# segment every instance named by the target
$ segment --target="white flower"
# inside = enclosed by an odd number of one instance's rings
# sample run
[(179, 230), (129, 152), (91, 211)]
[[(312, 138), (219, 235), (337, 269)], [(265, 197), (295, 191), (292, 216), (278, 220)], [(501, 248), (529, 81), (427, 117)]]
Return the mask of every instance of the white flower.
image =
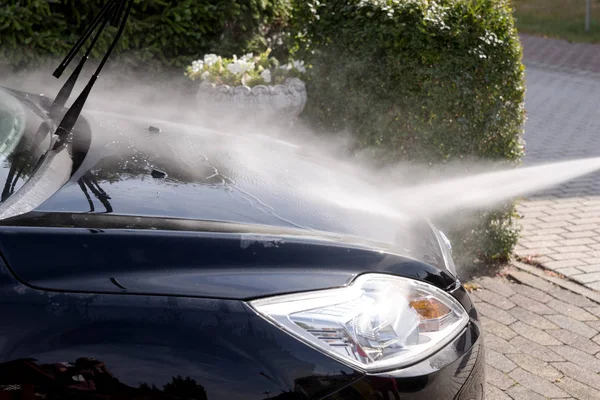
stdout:
[(234, 55), (233, 58), (233, 62), (227, 65), (227, 69), (231, 72), (235, 74), (243, 74), (254, 69), (256, 64), (252, 61), (248, 61), (243, 58), (239, 59)]
[(288, 63), (280, 66), (279, 68), (281, 69), (288, 70), (295, 69), (302, 73), (303, 73), (307, 70), (306, 69), (304, 65), (304, 61), (301, 61), (293, 60)]
[(241, 70), (240, 65), (237, 61), (236, 59), (235, 61), (231, 63), (226, 66), (227, 70), (234, 74), (239, 74)]
[(271, 71), (267, 69), (266, 69), (262, 72), (261, 72), (260, 76), (266, 83), (270, 83), (271, 81)]
[(210, 75), (210, 72), (208, 71), (206, 71), (201, 74), (201, 78), (202, 80), (206, 80)]
[(242, 73), (244, 73), (253, 70), (255, 67), (255, 63), (253, 62), (240, 60), (239, 62)]
[(204, 62), (201, 60), (197, 60), (192, 62), (192, 70), (195, 74), (196, 73), (202, 70), (204, 66)]
[(211, 66), (215, 64), (217, 61), (219, 57), (215, 54), (208, 54), (204, 56), (204, 64), (205, 62), (207, 66)]
[(248, 62), (254, 59), (253, 53), (248, 53), (246, 54), (240, 58), (241, 61)]
[(298, 61), (294, 60), (293, 62), (292, 60), (292, 67), (298, 70), (299, 72), (304, 73), (306, 70), (304, 66), (304, 61)]

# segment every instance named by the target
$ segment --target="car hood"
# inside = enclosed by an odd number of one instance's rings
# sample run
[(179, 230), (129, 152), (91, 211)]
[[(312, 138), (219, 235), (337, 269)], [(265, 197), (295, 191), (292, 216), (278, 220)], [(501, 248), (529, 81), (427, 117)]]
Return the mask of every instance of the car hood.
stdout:
[[(85, 158), (74, 160), (76, 168), (70, 180), (52, 196), (30, 213), (2, 221), (0, 228), (0, 250), (15, 274), (24, 282), (40, 289), (70, 291), (161, 294), (245, 299), (291, 292), (320, 289), (345, 285), (357, 275), (366, 272), (386, 272), (427, 281), (443, 289), (453, 285), (455, 279), (447, 271), (437, 238), (428, 222), (380, 209), (375, 212), (364, 207), (348, 207), (353, 200), (342, 188), (350, 188), (357, 196), (378, 190), (366, 180), (343, 171), (337, 163), (308, 154), (308, 148), (254, 134), (220, 133), (192, 126), (96, 112), (86, 115), (91, 141)], [(46, 254), (46, 261), (40, 265), (39, 254)]]
[(35, 210), (43, 212), (56, 212), (129, 215), (133, 216), (229, 222), (349, 235), (397, 247), (406, 253), (423, 242), (423, 230), (431, 230), (423, 219), (414, 219), (376, 203), (366, 206), (357, 197), (374, 198), (378, 188), (367, 180), (343, 170), (344, 164), (316, 156), (308, 148), (257, 134), (217, 132), (188, 125), (149, 120), (106, 113), (95, 112), (85, 115), (91, 129), (91, 145), (86, 157), (67, 185)]

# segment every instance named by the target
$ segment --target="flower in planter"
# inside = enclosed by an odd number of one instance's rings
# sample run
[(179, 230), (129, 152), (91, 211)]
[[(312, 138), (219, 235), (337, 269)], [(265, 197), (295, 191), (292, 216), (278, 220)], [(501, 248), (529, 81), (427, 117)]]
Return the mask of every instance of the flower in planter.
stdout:
[(285, 70), (290, 70), (294, 69), (303, 74), (306, 70), (304, 65), (304, 61), (292, 60), (292, 61), (285, 65), (279, 68), (287, 69)]
[(251, 87), (259, 85), (272, 85), (282, 84), (288, 78), (303, 78), (306, 72), (306, 68), (303, 61), (291, 60), (286, 65), (281, 65), (277, 59), (269, 56), (272, 50), (268, 50), (255, 56), (253, 53), (246, 54), (239, 58), (235, 55), (231, 58), (225, 58), (212, 54), (204, 55), (203, 59), (194, 61), (186, 70), (185, 74), (192, 80), (199, 80), (220, 85), (238, 86), (243, 85)]
[(264, 83), (270, 83), (272, 79), (271, 77), (271, 73), (269, 69), (265, 69), (260, 73), (260, 77), (266, 82)]
[(200, 60), (198, 60), (192, 62), (191, 70), (195, 73), (202, 71), (204, 67), (204, 62)]
[(205, 64), (209, 67), (210, 67), (219, 61), (219, 57), (215, 54), (208, 54), (204, 56), (204, 64)]

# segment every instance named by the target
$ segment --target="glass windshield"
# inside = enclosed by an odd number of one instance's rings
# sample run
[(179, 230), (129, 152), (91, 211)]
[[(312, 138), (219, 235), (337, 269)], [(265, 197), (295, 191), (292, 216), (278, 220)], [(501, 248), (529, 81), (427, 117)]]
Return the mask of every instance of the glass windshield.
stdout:
[(0, 203), (4, 201), (20, 188), (35, 172), (36, 167), (49, 148), (50, 142), (49, 127), (42, 112), (31, 102), (24, 97), (20, 98), (8, 91), (0, 88), (0, 188), (1, 192)]
[(26, 114), (24, 106), (14, 97), (4, 90), (0, 90), (0, 159), (5, 159), (12, 153), (23, 134), (26, 126)]

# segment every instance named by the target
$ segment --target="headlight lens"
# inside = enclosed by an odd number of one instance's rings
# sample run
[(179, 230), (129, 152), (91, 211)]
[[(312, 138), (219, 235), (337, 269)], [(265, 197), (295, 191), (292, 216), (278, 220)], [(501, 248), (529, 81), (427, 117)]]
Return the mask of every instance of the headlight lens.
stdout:
[(349, 287), (306, 293), (302, 293), (257, 300), (250, 303), (257, 312), (288, 333), (336, 359), (368, 372), (396, 369), (420, 361), (438, 350), (454, 338), (468, 324), (468, 316), (459, 302), (443, 291), (429, 284), (395, 276), (379, 274), (366, 274), (358, 277)]

